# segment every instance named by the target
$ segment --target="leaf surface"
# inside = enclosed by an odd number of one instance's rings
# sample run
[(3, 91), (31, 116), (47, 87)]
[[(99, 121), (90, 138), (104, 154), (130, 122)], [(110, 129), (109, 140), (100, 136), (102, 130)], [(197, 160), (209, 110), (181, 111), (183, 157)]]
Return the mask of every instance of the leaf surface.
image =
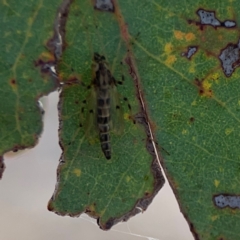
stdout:
[[(58, 182), (55, 193), (49, 203), (49, 209), (59, 214), (75, 216), (84, 212), (98, 219), (98, 223), (102, 229), (109, 229), (119, 221), (124, 220), (146, 209), (163, 184), (164, 180), (152, 148), (145, 113), (141, 106), (136, 86), (137, 81), (133, 76), (137, 76), (134, 67), (134, 63), (128, 62), (133, 59), (130, 52), (131, 42), (124, 31), (126, 30), (119, 7), (115, 3), (114, 11), (104, 11), (95, 9), (93, 3), (89, 1), (75, 1), (70, 6), (66, 27), (66, 47), (58, 67), (58, 74), (65, 83), (61, 93), (59, 106), (60, 114), (60, 142), (63, 152), (58, 170)], [(90, 91), (96, 91), (93, 85), (93, 79), (95, 75), (93, 57), (95, 52), (105, 57), (110, 71), (117, 82), (122, 81), (122, 74), (124, 78), (123, 84), (118, 84), (116, 93), (121, 105), (123, 115), (119, 121), (123, 121), (123, 131), (114, 131), (110, 133), (112, 155), (111, 160), (107, 160), (102, 152), (98, 132), (90, 134), (85, 129), (94, 129), (98, 131), (97, 127), (88, 126), (84, 123), (91, 124), (97, 121), (91, 120), (89, 105), (97, 108), (96, 102), (90, 100), (94, 95)], [(111, 102), (119, 102), (112, 99)], [(113, 114), (112, 118), (117, 117)]]
[[(53, 24), (56, 12), (56, 6), (61, 2), (56, 0), (49, 2), (42, 0), (37, 1), (28, 1), (28, 3), (24, 3), (17, 1), (2, 1), (0, 4), (1, 34), (0, 53), (0, 81), (1, 85), (0, 96), (0, 138), (1, 142), (0, 151), (0, 156), (10, 150), (16, 150), (34, 146), (35, 145), (42, 130), (42, 110), (38, 102), (38, 98), (56, 89), (57, 82), (49, 78), (49, 74), (40, 74), (40, 70), (41, 66), (36, 66), (39, 59), (46, 60), (53, 58), (49, 51), (44, 46), (53, 35)], [(4, 168), (2, 163), (0, 168)]]
[(240, 136), (239, 121), (240, 117), (239, 106), (240, 101), (239, 86), (239, 2), (235, 1), (190, 1), (186, 2), (169, 0), (171, 1), (132, 1), (127, 3), (120, 1), (121, 8), (126, 22), (135, 24), (129, 24), (129, 31), (133, 37), (140, 31), (139, 37), (134, 41), (134, 53), (145, 96), (150, 118), (157, 125), (156, 135), (159, 145), (167, 151), (169, 155), (162, 151), (164, 159), (162, 162), (171, 185), (179, 202), (181, 210), (186, 218), (196, 239), (239, 239), (239, 226), (240, 163), (239, 154)]

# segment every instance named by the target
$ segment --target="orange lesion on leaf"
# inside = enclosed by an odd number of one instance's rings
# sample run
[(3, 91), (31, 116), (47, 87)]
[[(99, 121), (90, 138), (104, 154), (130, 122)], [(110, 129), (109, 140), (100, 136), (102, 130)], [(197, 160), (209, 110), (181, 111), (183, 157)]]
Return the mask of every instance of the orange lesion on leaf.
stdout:
[(165, 61), (166, 66), (167, 65), (171, 65), (177, 60), (175, 55), (169, 55)]
[(81, 173), (81, 170), (77, 168), (76, 167), (73, 171), (74, 174), (78, 177), (80, 177)]
[(196, 38), (194, 34), (190, 32), (190, 33), (185, 34), (185, 37), (186, 41), (192, 41), (196, 39), (194, 38)]
[(184, 33), (180, 31), (176, 30), (175, 29), (174, 34), (175, 38), (179, 40), (183, 40), (184, 38)]
[(196, 39), (196, 37), (194, 33), (190, 32), (186, 33), (176, 30), (175, 29), (174, 34), (175, 38), (178, 40), (184, 40), (184, 39), (189, 42), (190, 41), (192, 41)]

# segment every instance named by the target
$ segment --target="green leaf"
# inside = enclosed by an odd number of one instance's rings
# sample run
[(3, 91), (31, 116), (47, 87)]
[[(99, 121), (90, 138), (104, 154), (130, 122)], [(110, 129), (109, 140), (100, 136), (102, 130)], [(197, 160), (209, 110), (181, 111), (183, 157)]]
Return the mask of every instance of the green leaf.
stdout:
[[(239, 5), (238, 1), (190, 1), (186, 4), (181, 1), (170, 0), (166, 1), (159, 0), (151, 1), (132, 0), (132, 1), (111, 1), (100, 10), (93, 7), (94, 1), (74, 1), (71, 5), (67, 20), (65, 42), (65, 50), (58, 66), (59, 75), (65, 83), (63, 87), (59, 106), (61, 123), (60, 128), (60, 142), (63, 152), (58, 171), (58, 182), (56, 190), (49, 204), (49, 209), (63, 215), (74, 216), (84, 212), (98, 219), (100, 227), (107, 229), (120, 220), (126, 220), (141, 210), (145, 210), (164, 182), (155, 157), (151, 140), (153, 131), (162, 153), (161, 162), (180, 205), (181, 210), (186, 218), (196, 239), (239, 239), (239, 180), (240, 170), (239, 147), (239, 112), (240, 98), (238, 89), (239, 81), (239, 38), (238, 27), (240, 20), (238, 15)], [(17, 149), (34, 145), (41, 130), (41, 115), (36, 99), (54, 89), (56, 83), (50, 80), (48, 74), (39, 74), (39, 69), (34, 66), (33, 62), (40, 58), (50, 59), (43, 46), (53, 35), (53, 23), (58, 2), (29, 2), (25, 5), (12, 1), (2, 1), (0, 11), (3, 24), (2, 41), (0, 45), (0, 69), (2, 89), (0, 97), (0, 119), (1, 155), (11, 149)], [(124, 124), (123, 134), (111, 133), (112, 156), (111, 160), (106, 160), (100, 146), (99, 137), (86, 135), (85, 124), (87, 119), (84, 102), (92, 95), (87, 86), (91, 85), (94, 73), (92, 66), (94, 51), (106, 57), (110, 71), (118, 82), (124, 74), (125, 80), (123, 86), (116, 86), (120, 99), (127, 97), (132, 110), (127, 107), (128, 103), (122, 101)], [(0, 155), (0, 169), (3, 169), (3, 160)]]
[[(83, 212), (98, 219), (98, 223), (102, 229), (110, 229), (113, 225), (122, 220), (126, 220), (130, 217), (146, 209), (163, 184), (164, 180), (155, 156), (150, 138), (149, 128), (146, 122), (145, 112), (141, 105), (137, 85), (139, 80), (134, 78), (137, 74), (133, 63), (131, 54), (128, 50), (131, 46), (130, 39), (124, 40), (124, 28), (120, 13), (115, 5), (115, 13), (96, 10), (90, 1), (75, 1), (71, 5), (66, 26), (66, 47), (58, 68), (59, 75), (65, 83), (62, 89), (59, 106), (60, 114), (60, 142), (63, 152), (58, 170), (58, 184), (53, 197), (49, 203), (49, 209), (62, 215), (76, 216)], [(120, 134), (114, 131), (110, 133), (112, 157), (108, 161), (102, 152), (97, 127), (85, 125), (93, 123), (97, 120), (91, 120), (87, 115), (90, 105), (96, 108), (96, 102), (92, 101), (94, 87), (89, 88), (92, 83), (94, 75), (93, 57), (95, 52), (105, 57), (112, 76), (119, 82), (123, 75), (125, 79), (122, 85), (117, 85), (117, 93), (123, 112), (122, 118), (124, 127)], [(92, 135), (85, 129), (95, 129)], [(131, 111), (127, 105), (131, 105)], [(127, 97), (128, 101), (123, 100)]]
[[(222, 3), (217, 1), (207, 4), (202, 1), (191, 1), (186, 7), (183, 2), (169, 1), (138, 1), (119, 1), (114, 13), (95, 11), (89, 2), (73, 4), (71, 9), (66, 29), (68, 48), (65, 52), (60, 70), (65, 80), (78, 79), (87, 85), (91, 83), (92, 77), (91, 60), (95, 51), (106, 57), (115, 78), (119, 79), (121, 74), (126, 75), (126, 83), (117, 89), (121, 95), (127, 95), (135, 113), (139, 107), (133, 75), (127, 75), (131, 68), (125, 58), (130, 54), (137, 78), (141, 83), (138, 87), (144, 93), (149, 119), (157, 127), (155, 132), (159, 145), (164, 149), (162, 162), (171, 185), (178, 199), (182, 211), (186, 217), (196, 238), (203, 239), (238, 239), (238, 227), (239, 208), (229, 207), (227, 201), (221, 194), (238, 195), (239, 163), (239, 114), (238, 67), (239, 62), (238, 37), (238, 29), (233, 23), (239, 24), (239, 20), (235, 13), (240, 8), (236, 2)], [(143, 138), (144, 133), (140, 125), (134, 126), (130, 121), (125, 121), (125, 128), (123, 136), (112, 136), (114, 154), (113, 159), (108, 163), (102, 154), (99, 144), (93, 142), (91, 148), (84, 137), (84, 132), (79, 129), (77, 121), (81, 118), (81, 102), (87, 94), (80, 85), (75, 84), (64, 87), (61, 104), (62, 113), (61, 118), (62, 122), (61, 141), (64, 150), (63, 163), (59, 168), (59, 183), (54, 200), (48, 205), (63, 214), (70, 213), (75, 214), (87, 210), (90, 214), (100, 218), (100, 225), (104, 228), (111, 226), (111, 216), (115, 219), (131, 209), (137, 199), (143, 195), (144, 191), (153, 192), (153, 176), (149, 167), (152, 160), (138, 140)], [(228, 50), (233, 63), (220, 59), (227, 55), (220, 52), (230, 46)], [(138, 179), (129, 182), (129, 188), (126, 188), (126, 179)], [(148, 183), (143, 182), (142, 176), (148, 176)], [(137, 194), (136, 190), (142, 189), (143, 183), (145, 190)], [(140, 173), (132, 176), (137, 168)], [(72, 78), (68, 78), (73, 68)], [(129, 193), (133, 194), (134, 198), (129, 198)], [(118, 63), (124, 62), (123, 67)], [(219, 208), (225, 204), (225, 208)], [(202, 7), (203, 13), (199, 12)]]
[[(169, 154), (162, 152), (164, 159), (162, 163), (165, 167), (167, 176), (179, 202), (181, 210), (188, 221), (196, 239), (239, 239), (239, 204), (231, 205), (226, 198), (216, 203), (216, 196), (223, 194), (232, 196), (236, 203), (240, 192), (240, 166), (239, 149), (240, 142), (239, 121), (240, 117), (239, 106), (240, 95), (239, 90), (239, 51), (238, 45), (239, 37), (239, 27), (225, 28), (226, 20), (231, 20), (239, 26), (240, 21), (238, 12), (240, 8), (238, 1), (190, 1), (186, 2), (169, 0), (171, 1), (131, 1), (126, 3), (121, 0), (121, 10), (128, 25), (132, 36), (139, 32), (139, 36), (134, 42), (134, 54), (139, 74), (141, 78), (150, 118), (157, 126), (156, 136), (159, 143)], [(215, 11), (214, 21), (219, 23), (215, 26), (201, 24), (200, 17), (197, 13), (200, 7), (205, 11)], [(187, 51), (190, 46), (197, 46), (197, 51), (190, 59), (181, 54)], [(222, 62), (219, 58), (222, 50), (226, 48), (229, 43), (233, 43), (228, 50), (227, 59)], [(223, 70), (223, 66), (230, 72), (231, 66), (236, 68), (228, 78)], [(201, 21), (206, 23), (207, 14)], [(228, 64), (231, 58), (233, 62)], [(226, 206), (224, 209), (218, 206)]]
[(35, 145), (42, 130), (42, 111), (37, 101), (43, 95), (47, 94), (55, 89), (57, 85), (56, 81), (49, 78), (49, 74), (40, 74), (40, 66), (36, 67), (38, 59), (48, 59), (53, 58), (44, 45), (53, 37), (53, 24), (56, 12), (56, 7), (61, 1), (54, 0), (50, 3), (46, 1), (29, 1), (26, 3), (18, 1), (2, 1), (0, 4), (1, 34), (0, 55), (0, 82), (1, 86), (0, 101), (0, 138), (1, 142), (0, 151), (0, 156), (10, 150), (16, 150), (34, 146)]

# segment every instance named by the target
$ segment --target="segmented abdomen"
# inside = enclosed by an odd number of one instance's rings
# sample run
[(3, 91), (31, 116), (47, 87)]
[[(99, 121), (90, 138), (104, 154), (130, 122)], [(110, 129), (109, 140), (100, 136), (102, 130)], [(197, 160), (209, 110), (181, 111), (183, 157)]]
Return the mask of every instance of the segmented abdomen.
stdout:
[(97, 99), (97, 121), (99, 132), (99, 136), (101, 144), (101, 147), (104, 154), (107, 159), (111, 159), (111, 152), (110, 135), (109, 130), (110, 132), (110, 99), (108, 87), (106, 86), (105, 88), (101, 88), (98, 90)]

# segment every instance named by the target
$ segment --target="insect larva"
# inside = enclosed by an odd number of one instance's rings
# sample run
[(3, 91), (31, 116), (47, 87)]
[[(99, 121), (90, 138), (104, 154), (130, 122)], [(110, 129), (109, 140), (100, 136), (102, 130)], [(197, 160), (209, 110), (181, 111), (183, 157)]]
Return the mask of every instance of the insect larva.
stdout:
[(97, 110), (96, 108), (97, 125), (99, 132), (99, 137), (101, 145), (102, 150), (106, 158), (107, 159), (111, 159), (111, 151), (110, 132), (111, 110), (110, 112), (111, 104), (111, 90), (116, 86), (116, 82), (114, 78), (111, 74), (105, 62), (105, 57), (96, 53), (94, 54), (95, 68), (95, 77), (93, 82), (96, 94), (96, 101)]

